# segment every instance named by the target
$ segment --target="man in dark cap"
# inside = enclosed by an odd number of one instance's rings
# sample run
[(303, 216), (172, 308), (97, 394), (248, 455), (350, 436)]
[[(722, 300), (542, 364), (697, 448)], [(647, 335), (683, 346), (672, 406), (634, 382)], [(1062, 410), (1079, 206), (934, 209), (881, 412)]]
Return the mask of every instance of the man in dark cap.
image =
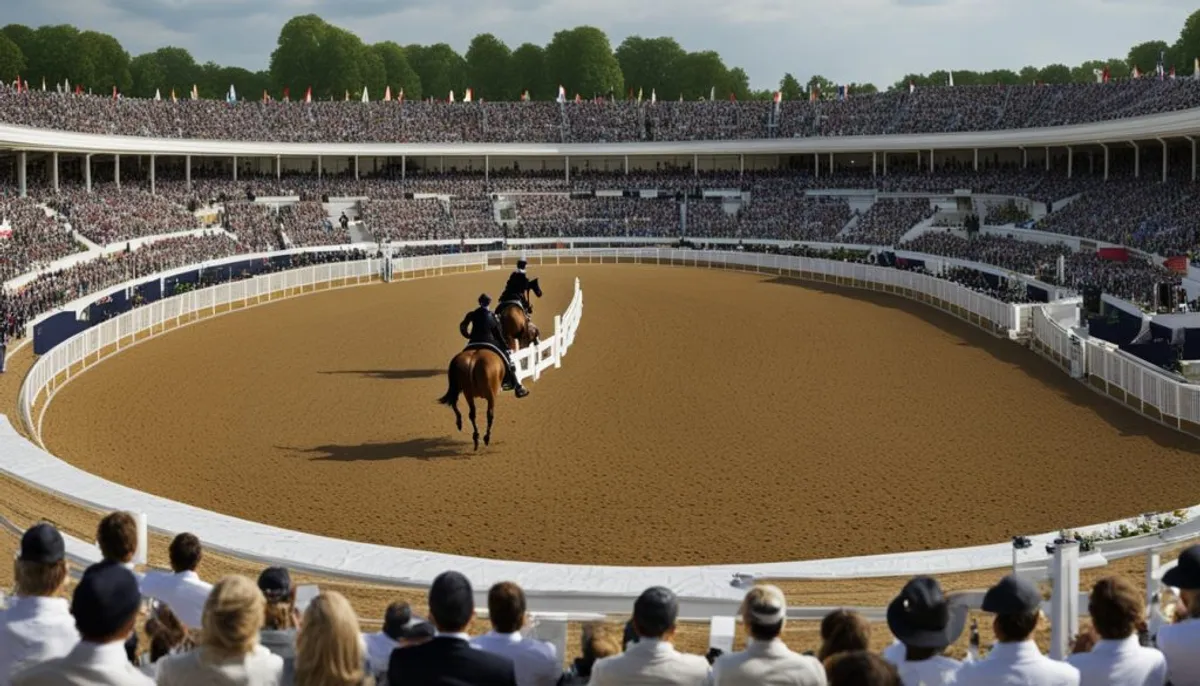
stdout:
[(952, 683), (962, 664), (942, 654), (946, 648), (955, 642), (964, 630), (967, 618), (966, 605), (953, 605), (944, 595), (939, 583), (931, 577), (919, 576), (909, 581), (887, 608), (887, 623), (892, 633), (905, 647), (904, 659), (896, 664), (903, 682), (931, 686)]
[(1160, 628), (1156, 638), (1156, 646), (1166, 655), (1170, 682), (1174, 684), (1200, 684), (1200, 545), (1194, 545), (1181, 552), (1175, 566), (1163, 574), (1162, 583), (1178, 590), (1183, 612), (1177, 612), (1174, 623)]
[(66, 656), (47, 661), (17, 674), (12, 681), (13, 686), (148, 686), (155, 683), (130, 663), (125, 652), (125, 640), (134, 629), (141, 603), (137, 580), (131, 571), (118, 564), (103, 562), (87, 568), (74, 592), (70, 608), (81, 640)]
[(679, 608), (675, 593), (663, 587), (651, 587), (643, 592), (635, 602), (632, 621), (638, 640), (627, 648), (626, 652), (597, 661), (593, 667), (590, 686), (616, 686), (626, 684), (659, 684), (677, 686), (703, 686), (709, 682), (710, 668), (708, 661), (702, 656), (679, 653), (670, 642), (675, 632)]
[(473, 590), (469, 581), (460, 572), (448, 571), (435, 578), (428, 594), (430, 614), (437, 631), (433, 639), (423, 644), (393, 651), (388, 666), (388, 686), (516, 686), (515, 668), (511, 659), (474, 648), (465, 630), (475, 615)]
[(39, 523), (25, 532), (21, 539), (19, 555), (15, 563), (15, 595), (7, 609), (0, 613), (0, 684), (7, 684), (14, 673), (51, 659), (67, 655), (80, 639), (67, 601), (58, 596), (68, 577), (64, 540), (56, 528), (47, 523)]
[(1065, 662), (1056, 661), (1042, 655), (1033, 639), (1033, 634), (1040, 620), (1042, 596), (1030, 581), (1010, 574), (986, 592), (981, 609), (994, 615), (993, 630), (998, 641), (984, 660), (964, 665), (957, 675), (957, 683), (983, 686), (1011, 684), (1037, 684), (1041, 686), (1077, 686), (1080, 682), (1079, 670)]
[(372, 675), (386, 674), (390, 657), (395, 649), (419, 645), (433, 638), (435, 634), (435, 628), (429, 622), (413, 613), (409, 604), (405, 602), (394, 602), (387, 607), (381, 631), (365, 635), (364, 639), (366, 646), (369, 670)]
[(503, 384), (504, 390), (513, 390), (518, 398), (527, 397), (529, 390), (523, 387), (517, 377), (516, 370), (506, 346), (498, 318), (490, 309), (491, 299), (487, 294), (481, 294), (478, 299), (479, 307), (467, 313), (460, 325), (460, 334), (468, 340), (468, 348), (486, 347), (499, 354), (505, 363), (507, 372)]

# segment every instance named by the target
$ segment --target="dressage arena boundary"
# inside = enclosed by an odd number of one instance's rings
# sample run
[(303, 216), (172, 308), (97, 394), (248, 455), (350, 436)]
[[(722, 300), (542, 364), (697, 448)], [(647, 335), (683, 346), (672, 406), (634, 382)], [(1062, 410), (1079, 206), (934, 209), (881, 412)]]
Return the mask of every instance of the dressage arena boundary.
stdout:
[[(1031, 536), (1032, 547), (1016, 552), (1009, 542), (955, 549), (796, 562), (679, 567), (621, 567), (518, 562), (475, 558), (345, 541), (239, 519), (179, 503), (113, 483), (67, 464), (22, 438), (7, 421), (0, 421), (0, 469), (35, 487), (101, 512), (120, 508), (145, 515), (153, 530), (168, 534), (191, 531), (220, 553), (310, 573), (377, 583), (423, 587), (447, 567), (461, 570), (483, 590), (498, 580), (515, 580), (528, 590), (532, 606), (540, 610), (583, 612), (625, 612), (630, 599), (652, 584), (667, 584), (686, 599), (686, 616), (699, 617), (731, 612), (749, 578), (831, 579), (939, 574), (1000, 568), (1015, 564), (1034, 573), (1046, 573), (1053, 557), (1046, 550), (1060, 532)], [(1033, 339), (1034, 347), (1065, 369), (1083, 369), (1091, 384), (1120, 389), (1126, 404), (1183, 428), (1185, 419), (1167, 410), (1200, 410), (1200, 389), (1186, 389), (1164, 375), (1148, 382), (1103, 348), (1077, 338), (1060, 322), (1073, 307), (1063, 305), (1011, 305), (932, 276), (871, 265), (772, 254), (652, 249), (587, 249), (465, 254), (393, 259), (393, 274), (400, 280), (504, 267), (522, 256), (535, 265), (639, 264), (734, 270), (890, 293), (934, 306), (994, 334)], [(189, 292), (138, 308), (72, 337), (37, 361), (22, 386), (18, 404), (32, 436), (53, 394), (75, 376), (115, 352), (194, 321), (300, 294), (379, 281), (383, 266), (378, 259), (307, 267)], [(1200, 506), (1190, 509), (1185, 523), (1155, 534), (1101, 542), (1082, 561), (1089, 566), (1140, 553), (1157, 560), (1157, 551), (1200, 535)], [(582, 293), (579, 289), (562, 318), (564, 337), (556, 334), (551, 347), (570, 346), (582, 312)], [(532, 376), (541, 365), (558, 365), (562, 355), (540, 353), (522, 372)], [(1108, 532), (1132, 519), (1078, 529), (1081, 533)], [(84, 554), (93, 549), (90, 543), (71, 541), (72, 548)], [(1136, 394), (1146, 388), (1154, 391), (1153, 403)]]

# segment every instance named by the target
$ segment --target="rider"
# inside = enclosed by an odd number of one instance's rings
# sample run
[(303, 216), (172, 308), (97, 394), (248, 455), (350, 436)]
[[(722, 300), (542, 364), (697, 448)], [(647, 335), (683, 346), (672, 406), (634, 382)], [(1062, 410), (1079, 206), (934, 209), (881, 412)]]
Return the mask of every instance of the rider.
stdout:
[(478, 300), (480, 307), (469, 312), (460, 324), (460, 333), (468, 340), (469, 344), (482, 343), (490, 344), (502, 354), (506, 367), (505, 390), (513, 389), (517, 398), (523, 398), (529, 394), (529, 390), (522, 386), (516, 375), (516, 370), (505, 344), (498, 318), (489, 308), (492, 299), (486, 294), (481, 294)]
[(531, 282), (526, 273), (527, 260), (522, 259), (517, 261), (516, 270), (510, 274), (500, 299), (501, 303), (514, 300), (522, 303), (527, 315), (532, 316), (532, 306), (526, 296), (527, 292), (532, 288)]

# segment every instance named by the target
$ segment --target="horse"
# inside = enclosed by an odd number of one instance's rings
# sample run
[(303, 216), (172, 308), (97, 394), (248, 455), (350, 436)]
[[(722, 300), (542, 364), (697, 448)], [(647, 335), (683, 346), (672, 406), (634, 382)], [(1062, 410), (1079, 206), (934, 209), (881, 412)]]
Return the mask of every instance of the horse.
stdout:
[(540, 332), (527, 315), (522, 307), (516, 303), (507, 303), (501, 305), (498, 315), (505, 343), (512, 352), (540, 341)]
[(468, 348), (457, 354), (450, 362), (447, 373), (449, 386), (445, 395), (438, 399), (438, 403), (451, 407), (454, 411), (457, 429), (462, 432), (463, 425), (462, 416), (458, 407), (458, 399), (460, 394), (465, 398), (469, 409), (469, 417), (473, 430), (474, 449), (478, 451), (480, 436), (476, 422), (476, 399), (486, 400), (486, 432), (483, 437), (484, 444), (489, 446), (494, 418), (494, 404), (501, 391), (502, 385), (507, 369), (505, 361), (493, 350), (482, 348)]

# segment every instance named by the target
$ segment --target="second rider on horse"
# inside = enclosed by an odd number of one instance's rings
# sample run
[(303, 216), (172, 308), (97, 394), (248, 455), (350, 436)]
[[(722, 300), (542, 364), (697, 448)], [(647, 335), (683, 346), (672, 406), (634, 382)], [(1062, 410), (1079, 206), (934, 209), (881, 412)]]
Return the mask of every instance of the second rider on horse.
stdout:
[(478, 299), (479, 307), (467, 313), (460, 325), (460, 332), (463, 337), (468, 339), (468, 346), (488, 346), (500, 354), (506, 365), (507, 374), (503, 385), (504, 390), (514, 390), (517, 398), (523, 398), (529, 394), (529, 390), (522, 386), (517, 378), (515, 366), (504, 342), (504, 337), (497, 317), (489, 308), (492, 299), (486, 294), (481, 294)]
[(526, 273), (527, 261), (522, 259), (517, 262), (516, 269), (510, 274), (500, 298), (500, 303), (511, 302), (521, 302), (528, 317), (532, 316), (532, 307), (527, 294), (531, 289), (537, 296), (542, 297), (536, 279), (530, 279)]

